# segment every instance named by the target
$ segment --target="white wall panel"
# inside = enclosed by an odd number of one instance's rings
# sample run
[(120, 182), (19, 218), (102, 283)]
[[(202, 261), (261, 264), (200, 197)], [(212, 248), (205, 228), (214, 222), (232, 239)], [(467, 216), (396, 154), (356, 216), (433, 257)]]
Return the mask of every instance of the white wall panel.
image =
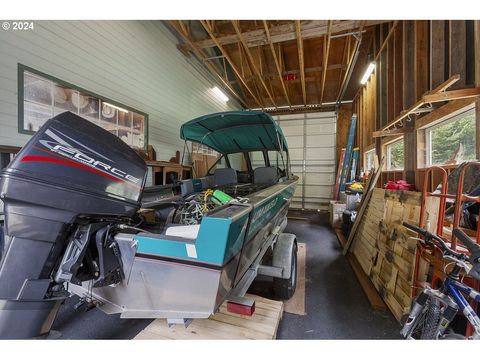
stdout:
[(176, 150), (182, 150), (183, 144), (179, 137), (179, 129), (182, 123), (198, 116), (212, 112), (240, 109), (236, 101), (222, 102), (215, 98), (210, 90), (215, 84), (200, 73), (193, 62), (177, 50), (177, 40), (160, 21), (34, 21), (34, 30), (24, 31), (0, 31), (0, 145), (23, 146), (31, 136), (17, 133), (17, 64), (20, 63), (136, 109), (149, 114), (149, 144), (153, 145), (159, 159), (168, 159), (174, 155)]

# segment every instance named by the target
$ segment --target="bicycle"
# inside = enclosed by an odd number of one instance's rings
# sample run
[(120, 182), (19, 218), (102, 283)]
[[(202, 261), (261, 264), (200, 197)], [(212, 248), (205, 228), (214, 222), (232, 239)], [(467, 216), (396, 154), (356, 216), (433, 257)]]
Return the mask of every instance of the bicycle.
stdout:
[(480, 319), (464, 296), (480, 303), (480, 293), (462, 282), (460, 275), (462, 270), (471, 277), (480, 280), (480, 246), (472, 241), (464, 232), (457, 228), (453, 230), (453, 235), (463, 243), (469, 251), (471, 255), (462, 254), (452, 250), (448, 246), (440, 237), (414, 225), (403, 222), (404, 226), (422, 235), (423, 239), (417, 238), (424, 246), (435, 247), (441, 251), (444, 258), (453, 261), (454, 266), (447, 275), (440, 288), (434, 289), (426, 285), (413, 302), (410, 313), (401, 331), (401, 335), (407, 339), (467, 339), (465, 336), (453, 332), (449, 326), (458, 312), (461, 310), (474, 329), (474, 333), (469, 339), (480, 339)]

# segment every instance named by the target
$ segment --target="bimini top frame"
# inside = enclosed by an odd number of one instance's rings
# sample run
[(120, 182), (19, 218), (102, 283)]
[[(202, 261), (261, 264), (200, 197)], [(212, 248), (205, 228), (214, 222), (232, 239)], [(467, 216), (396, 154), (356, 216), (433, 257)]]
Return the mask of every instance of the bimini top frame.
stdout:
[(287, 145), (282, 130), (276, 123), (271, 116), (263, 112), (253, 111), (232, 111), (209, 114), (192, 120), (181, 126), (180, 135), (182, 139), (203, 144), (222, 154), (227, 154), (239, 152), (266, 150), (287, 151)]

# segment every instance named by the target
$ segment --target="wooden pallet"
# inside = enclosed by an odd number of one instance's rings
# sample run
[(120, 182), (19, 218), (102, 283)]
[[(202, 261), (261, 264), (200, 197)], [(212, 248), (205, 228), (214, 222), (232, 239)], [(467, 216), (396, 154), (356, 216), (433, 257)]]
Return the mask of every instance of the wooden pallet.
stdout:
[(135, 339), (148, 340), (172, 340), (177, 339), (181, 340), (208, 339), (263, 339), (261, 340), (275, 339), (279, 323), (283, 313), (283, 302), (271, 300), (255, 295), (247, 294), (246, 297), (255, 299), (255, 313), (251, 316), (247, 316), (231, 313), (227, 311), (226, 304), (222, 305), (216, 314), (207, 319), (196, 319), (186, 328), (180, 325), (169, 328), (165, 319), (158, 319), (154, 321), (136, 336)]
[(401, 319), (409, 310), (412, 298), (411, 294), (414, 262), (415, 262), (416, 241), (409, 238), (415, 234), (408, 230), (402, 225), (403, 221), (418, 225), (420, 210), (421, 194), (416, 192), (410, 192), (375, 189), (357, 232), (353, 246), (353, 253), (362, 269), (369, 278), (397, 320)]

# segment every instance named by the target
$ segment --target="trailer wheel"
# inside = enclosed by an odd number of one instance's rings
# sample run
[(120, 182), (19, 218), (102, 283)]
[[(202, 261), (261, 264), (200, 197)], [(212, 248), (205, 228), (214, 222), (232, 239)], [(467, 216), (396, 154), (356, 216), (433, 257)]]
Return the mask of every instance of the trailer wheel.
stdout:
[(290, 277), (286, 279), (280, 278), (273, 278), (273, 286), (274, 292), (277, 298), (284, 300), (291, 298), (295, 292), (296, 288), (297, 278), (297, 246), (295, 242), (291, 256), (290, 267), (291, 265)]

